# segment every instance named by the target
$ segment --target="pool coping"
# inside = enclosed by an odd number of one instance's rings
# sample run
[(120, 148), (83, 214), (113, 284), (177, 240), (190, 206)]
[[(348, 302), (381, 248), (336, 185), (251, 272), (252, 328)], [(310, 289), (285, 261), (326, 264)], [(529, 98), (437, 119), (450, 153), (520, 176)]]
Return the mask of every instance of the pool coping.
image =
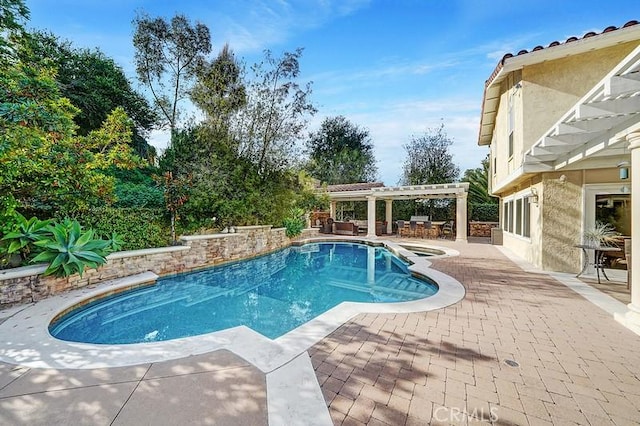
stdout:
[[(158, 279), (158, 274), (147, 272), (103, 283), (91, 288), (85, 288), (68, 292), (39, 301), (29, 306), (0, 311), (0, 339), (5, 343), (0, 350), (0, 361), (35, 368), (78, 369), (108, 368), (160, 362), (226, 349), (241, 357), (265, 373), (267, 396), (267, 413), (270, 424), (294, 424), (304, 417), (309, 425), (332, 425), (331, 419), (307, 350), (359, 313), (405, 313), (429, 311), (449, 306), (461, 300), (465, 294), (465, 287), (452, 277), (430, 268), (431, 262), (392, 241), (366, 238), (350, 237), (332, 238), (315, 237), (297, 241), (291, 244), (297, 246), (317, 242), (356, 242), (373, 246), (383, 246), (410, 263), (409, 270), (414, 274), (426, 277), (436, 282), (439, 288), (437, 293), (427, 298), (407, 302), (385, 303), (366, 303), (344, 302), (275, 340), (271, 340), (245, 326), (236, 327), (212, 333), (160, 342), (119, 345), (100, 345), (62, 341), (51, 336), (47, 329), (52, 319), (66, 309), (86, 299), (149, 283)], [(443, 255), (430, 257), (457, 256), (457, 251), (443, 247), (428, 246), (443, 251)]]
[[(290, 361), (356, 315), (363, 313), (404, 313), (434, 310), (456, 303), (464, 297), (464, 287), (457, 280), (429, 267), (431, 263), (426, 258), (415, 254), (392, 241), (352, 237), (336, 238), (315, 237), (298, 241), (293, 244), (300, 245), (317, 242), (356, 242), (377, 246), (385, 246), (397, 255), (412, 263), (408, 268), (412, 273), (430, 278), (438, 284), (439, 290), (434, 296), (414, 301), (390, 303), (366, 303), (344, 302), (275, 340), (269, 339), (245, 326), (241, 326), (207, 334), (159, 342), (117, 345), (106, 345), (69, 342), (56, 339), (48, 333), (48, 324), (59, 313), (85, 299), (157, 279), (158, 275), (148, 272), (115, 280), (89, 288), (67, 292), (38, 302), (12, 313), (0, 326), (0, 338), (5, 343), (0, 351), (0, 361), (37, 368), (82, 369), (124, 366), (164, 361), (222, 349), (227, 349), (242, 357), (267, 374)], [(456, 255), (455, 250), (436, 247), (449, 255)]]
[[(147, 272), (101, 284), (94, 287), (75, 290), (42, 300), (12, 313), (0, 326), (0, 338), (4, 343), (0, 351), (0, 361), (36, 368), (83, 369), (125, 366), (164, 361), (224, 349), (228, 349), (250, 362), (262, 371), (268, 373), (289, 362), (353, 317), (362, 313), (404, 313), (428, 311), (445, 307), (455, 303), (462, 299), (465, 293), (464, 287), (456, 280), (445, 274), (430, 268), (431, 263), (425, 257), (417, 255), (389, 240), (350, 237), (334, 238), (315, 237), (295, 242), (295, 246), (317, 242), (358, 242), (369, 245), (386, 247), (399, 256), (412, 263), (408, 268), (412, 273), (430, 278), (437, 283), (439, 288), (436, 294), (427, 298), (407, 302), (385, 303), (366, 303), (344, 302), (273, 341), (245, 326), (236, 327), (216, 332), (166, 341), (117, 345), (90, 344), (62, 341), (51, 336), (48, 331), (48, 323), (59, 313), (85, 299), (158, 279), (157, 274)], [(441, 247), (433, 247), (446, 252), (445, 256), (457, 255), (457, 251)]]

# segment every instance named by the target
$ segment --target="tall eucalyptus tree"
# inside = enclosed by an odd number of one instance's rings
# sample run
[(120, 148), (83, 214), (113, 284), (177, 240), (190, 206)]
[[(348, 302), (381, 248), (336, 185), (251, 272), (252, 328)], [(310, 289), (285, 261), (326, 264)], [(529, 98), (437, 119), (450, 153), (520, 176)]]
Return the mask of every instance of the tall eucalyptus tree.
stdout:
[(206, 57), (211, 51), (211, 41), (209, 29), (206, 25), (198, 22), (193, 24), (183, 15), (177, 14), (169, 22), (162, 18), (152, 18), (145, 14), (140, 14), (133, 21), (135, 29), (133, 40), (135, 51), (136, 72), (141, 82), (148, 87), (161, 116), (165, 119), (168, 126), (172, 131), (177, 127), (180, 114), (178, 104), (187, 97), (197, 71), (204, 64)]

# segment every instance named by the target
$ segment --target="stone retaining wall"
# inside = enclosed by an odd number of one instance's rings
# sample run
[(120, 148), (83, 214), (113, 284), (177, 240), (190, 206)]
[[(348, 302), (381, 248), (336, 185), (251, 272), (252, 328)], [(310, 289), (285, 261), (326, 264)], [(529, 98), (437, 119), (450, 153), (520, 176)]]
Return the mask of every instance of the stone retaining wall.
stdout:
[(236, 227), (237, 233), (188, 236), (180, 237), (180, 246), (118, 252), (108, 255), (106, 264), (97, 269), (86, 270), (81, 278), (77, 273), (64, 279), (41, 275), (47, 267), (39, 265), (0, 271), (0, 308), (33, 302), (64, 291), (80, 288), (90, 285), (147, 271), (151, 271), (161, 276), (183, 272), (214, 265), (224, 262), (246, 258), (266, 253), (288, 246), (291, 242), (286, 236), (284, 228), (271, 229), (271, 226)]
[(469, 222), (469, 236), (476, 237), (491, 237), (491, 229), (499, 226), (499, 222), (477, 222), (471, 221), (473, 222)]

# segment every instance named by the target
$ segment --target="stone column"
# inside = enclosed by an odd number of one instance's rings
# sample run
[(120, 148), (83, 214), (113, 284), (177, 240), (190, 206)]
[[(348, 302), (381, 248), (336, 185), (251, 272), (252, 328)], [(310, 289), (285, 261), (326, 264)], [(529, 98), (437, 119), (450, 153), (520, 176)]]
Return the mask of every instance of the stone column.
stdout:
[(629, 143), (629, 149), (631, 153), (631, 198), (632, 202), (631, 221), (631, 244), (632, 262), (628, 267), (632, 271), (631, 280), (631, 302), (628, 306), (629, 311), (626, 315), (626, 320), (627, 326), (640, 335), (640, 208), (634, 208), (640, 205), (636, 200), (640, 200), (640, 130), (627, 135), (627, 139)]
[(376, 230), (376, 210), (375, 206), (376, 198), (375, 196), (367, 196), (367, 238), (376, 238), (375, 228)]
[(385, 200), (385, 219), (387, 223), (386, 233), (389, 235), (392, 234), (392, 206), (393, 200)]
[(456, 198), (456, 241), (467, 242), (467, 192), (463, 192), (458, 194)]
[(331, 202), (330, 200), (330, 216), (335, 222), (336, 218), (336, 208), (337, 202), (332, 200)]

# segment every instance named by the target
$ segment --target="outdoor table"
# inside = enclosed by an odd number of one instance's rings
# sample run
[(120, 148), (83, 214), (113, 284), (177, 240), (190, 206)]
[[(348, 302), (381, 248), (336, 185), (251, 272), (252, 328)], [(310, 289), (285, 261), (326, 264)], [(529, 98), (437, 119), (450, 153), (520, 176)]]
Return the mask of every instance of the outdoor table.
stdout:
[(607, 281), (610, 281), (605, 271), (604, 264), (604, 258), (607, 253), (616, 252), (622, 251), (617, 247), (609, 247), (605, 246), (599, 247), (581, 244), (573, 246), (582, 249), (584, 258), (583, 266), (581, 271), (575, 276), (578, 277), (584, 273), (590, 263), (588, 254), (587, 250), (594, 250), (594, 260), (592, 264), (596, 270), (598, 282), (600, 285), (600, 269)]
[[(441, 235), (441, 230), (442, 226), (447, 222), (445, 221), (431, 221), (432, 230), (430, 234), (431, 235), (437, 238)], [(409, 234), (410, 225), (410, 221), (405, 220), (403, 229), (406, 234)], [(415, 221), (419, 228), (423, 228), (423, 238), (424, 236), (424, 225), (425, 221)], [(397, 220), (396, 223), (397, 225)]]

